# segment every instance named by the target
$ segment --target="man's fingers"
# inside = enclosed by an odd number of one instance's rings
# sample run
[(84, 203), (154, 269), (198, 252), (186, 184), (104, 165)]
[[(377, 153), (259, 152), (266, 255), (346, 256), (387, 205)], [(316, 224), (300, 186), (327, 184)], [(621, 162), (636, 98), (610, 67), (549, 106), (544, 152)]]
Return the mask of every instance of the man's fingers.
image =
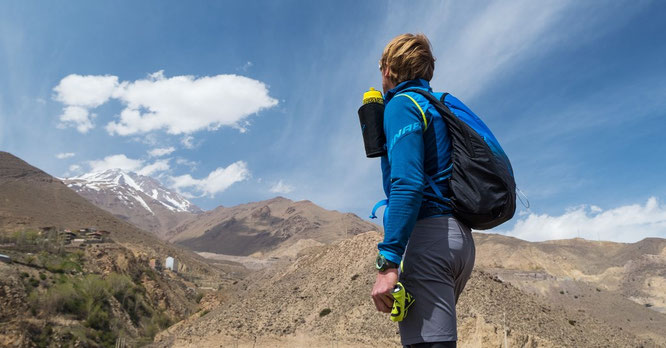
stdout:
[(393, 304), (392, 302), (392, 298), (389, 303), (388, 301), (390, 301), (385, 297), (387, 296), (382, 294), (378, 294), (372, 296), (373, 301), (377, 310), (381, 312), (388, 313), (390, 313)]
[(380, 295), (381, 300), (383, 303), (385, 308), (384, 312), (389, 313), (390, 313), (393, 306), (393, 300), (392, 296), (388, 295)]
[(372, 298), (374, 303), (377, 310), (380, 311), (382, 310), (379, 303), (378, 299), (373, 295)]
[(371, 295), (375, 304), (376, 310), (386, 313), (390, 313), (393, 305), (393, 299), (391, 292), (397, 280), (397, 270), (389, 270), (377, 273), (377, 279), (373, 287)]

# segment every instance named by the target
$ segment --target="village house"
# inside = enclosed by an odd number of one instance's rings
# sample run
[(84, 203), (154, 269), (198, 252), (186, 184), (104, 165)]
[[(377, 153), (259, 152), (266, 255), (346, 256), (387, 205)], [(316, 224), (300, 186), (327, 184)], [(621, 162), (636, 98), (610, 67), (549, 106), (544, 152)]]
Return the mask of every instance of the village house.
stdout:
[(86, 235), (87, 239), (100, 239), (102, 238), (102, 234), (98, 232), (88, 232), (90, 233), (86, 233)]
[(61, 240), (62, 240), (67, 244), (77, 237), (77, 234), (72, 232), (70, 231), (72, 230), (65, 230), (60, 232), (59, 233), (58, 235)]
[(176, 259), (170, 256), (166, 258), (165, 267), (165, 269), (172, 270), (170, 271), (177, 272), (178, 270), (178, 263)]
[(85, 245), (83, 244), (87, 241), (85, 239), (81, 238), (76, 238), (71, 240), (71, 245), (74, 246), (78, 246), (80, 247)]

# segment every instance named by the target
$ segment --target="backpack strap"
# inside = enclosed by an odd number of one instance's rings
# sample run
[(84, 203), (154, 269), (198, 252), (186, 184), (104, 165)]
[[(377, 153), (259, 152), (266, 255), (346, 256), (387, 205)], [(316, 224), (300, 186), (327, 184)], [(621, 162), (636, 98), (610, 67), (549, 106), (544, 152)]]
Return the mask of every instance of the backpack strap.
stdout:
[[(427, 186), (431, 186), (435, 194), (425, 193), (423, 194), (434, 200), (438, 200), (446, 205), (450, 205), (451, 199), (444, 197), (440, 190), (438, 188), (436, 184), (430, 176), (424, 175), (427, 182)], [(412, 97), (404, 93), (402, 93), (395, 96), (396, 97), (401, 96), (409, 98), (416, 106), (420, 112), (423, 119), (424, 125), (424, 131), (427, 129), (428, 125), (426, 116), (423, 110), (416, 100)], [(378, 201), (373, 208), (370, 216), (368, 217), (371, 219), (375, 219), (377, 218), (376, 214), (377, 210), (383, 206), (388, 206), (388, 199)], [(444, 178), (450, 177), (451, 173), (452, 165), (443, 172), (448, 172)], [(416, 92), (422, 95), (428, 99), (426, 95), (419, 90), (413, 89), (408, 90), (409, 91)], [(442, 105), (444, 102), (444, 98), (449, 93), (445, 93), (441, 98)], [(386, 210), (384, 212), (386, 215)], [(428, 95), (430, 94), (426, 92)]]
[(427, 99), (430, 103), (434, 105), (436, 110), (437, 110), (449, 129), (453, 127), (457, 128), (463, 135), (462, 140), (470, 156), (473, 156), (475, 152), (470, 139), (470, 135), (468, 129), (460, 126), (460, 123), (465, 123), (458, 119), (458, 117), (445, 105), (444, 100), (448, 93), (444, 93), (440, 99), (438, 99), (427, 91), (413, 88), (405, 90), (406, 93), (408, 91), (420, 94)]
[[(429, 92), (419, 89), (412, 88), (404, 91), (407, 92), (414, 92), (419, 94), (426, 98), (429, 103), (433, 104), (447, 125), (446, 117), (455, 117), (444, 103), (445, 98), (450, 93), (445, 93), (438, 99)], [(424, 192), (424, 196), (439, 203), (449, 206), (451, 206), (451, 200), (442, 194), (432, 177), (426, 174), (425, 176), (426, 184), (426, 188), (429, 187), (432, 189), (433, 193)], [(451, 177), (453, 165), (452, 164), (442, 172), (437, 174), (442, 175), (438, 180), (443, 180)], [(410, 97), (415, 103), (414, 99)], [(444, 109), (441, 112), (440, 109)]]
[(371, 215), (368, 217), (371, 219), (376, 219), (377, 217), (376, 215), (376, 211), (381, 207), (386, 205), (387, 207), (388, 203), (388, 199), (383, 199), (385, 200), (380, 200), (380, 201), (376, 203), (372, 210)]
[(421, 114), (423, 119), (424, 125), (424, 131), (427, 130), (428, 125), (426, 117), (424, 112), (420, 105), (415, 100), (415, 99), (408, 95), (403, 93), (396, 95), (396, 97), (401, 96), (409, 98), (417, 107)]

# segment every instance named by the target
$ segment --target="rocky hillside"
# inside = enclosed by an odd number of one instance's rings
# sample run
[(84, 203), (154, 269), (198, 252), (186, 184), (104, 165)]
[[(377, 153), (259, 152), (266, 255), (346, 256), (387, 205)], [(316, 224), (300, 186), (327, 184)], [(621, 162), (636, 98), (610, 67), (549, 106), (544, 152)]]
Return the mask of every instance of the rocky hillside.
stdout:
[(10, 255), (13, 260), (11, 264), (0, 263), (0, 346), (36, 347), (41, 346), (112, 346), (119, 337), (135, 343), (151, 341), (154, 334), (198, 310), (197, 302), (202, 294), (196, 285), (176, 273), (154, 270), (149, 267), (148, 260), (136, 256), (128, 250), (111, 242), (96, 244), (85, 248), (67, 247), (57, 250), (44, 249), (45, 242), (39, 243), (24, 243), (18, 247), (0, 247), (0, 252)]
[[(196, 315), (158, 335), (154, 347), (216, 347), (222, 345), (289, 347), (296, 346), (313, 346), (375, 347), (400, 346), (396, 327), (385, 314), (376, 312), (369, 296), (375, 273), (372, 267), (376, 244), (382, 238), (377, 232), (368, 232), (334, 244), (304, 250), (299, 258), (290, 266), (262, 271), (237, 284), (234, 291), (226, 291), (220, 306), (203, 315)], [(459, 347), (499, 347), (507, 345), (513, 347), (653, 347), (659, 344), (649, 337), (640, 337), (624, 328), (594, 316), (573, 306), (566, 306), (520, 289), (480, 267), (473, 275), (461, 297), (458, 307)], [(666, 322), (660, 314), (643, 308), (646, 317), (653, 313), (653, 317), (662, 325)]]
[(169, 237), (170, 241), (186, 246), (196, 251), (241, 256), (251, 255), (261, 257), (273, 256), (277, 257), (288, 256), (292, 257), (304, 247), (329, 243), (365, 232), (379, 229), (376, 225), (367, 222), (352, 214), (326, 210), (308, 201), (294, 202), (281, 196), (270, 200), (240, 205), (228, 208), (222, 207), (200, 214), (195, 218), (187, 221), (173, 231)]
[(32, 228), (51, 226), (61, 229), (76, 229), (90, 227), (108, 231), (113, 240), (137, 254), (144, 254), (150, 257), (161, 257), (165, 255), (171, 255), (180, 259), (194, 272), (209, 273), (215, 271), (206, 260), (192, 252), (159, 240), (152, 234), (114, 216), (110, 213), (95, 206), (69, 188), (59, 180), (7, 152), (0, 152), (0, 230), (5, 234)]
[(144, 230), (154, 233), (162, 239), (169, 230), (176, 227), (185, 220), (201, 212), (201, 209), (176, 192), (168, 189), (162, 185), (154, 178), (118, 169), (110, 169), (105, 171), (85, 174), (72, 178), (62, 179), (65, 184), (95, 205), (111, 213), (116, 216), (131, 223)]
[[(243, 270), (229, 264), (218, 269), (196, 254), (165, 242), (93, 205), (53, 177), (6, 152), (0, 152), (0, 253), (9, 255), (14, 262), (0, 265), (0, 345), (43, 346), (43, 342), (61, 342), (63, 347), (72, 345), (91, 347), (113, 344), (114, 337), (126, 337), (137, 340), (149, 338), (158, 330), (185, 317), (197, 309), (198, 294), (203, 287), (216, 289), (237, 280), (231, 272)], [(104, 242), (69, 244), (63, 240), (65, 230), (77, 230), (91, 227), (108, 232)], [(179, 261), (178, 273), (158, 271), (150, 267), (150, 259), (163, 261), (167, 255)]]

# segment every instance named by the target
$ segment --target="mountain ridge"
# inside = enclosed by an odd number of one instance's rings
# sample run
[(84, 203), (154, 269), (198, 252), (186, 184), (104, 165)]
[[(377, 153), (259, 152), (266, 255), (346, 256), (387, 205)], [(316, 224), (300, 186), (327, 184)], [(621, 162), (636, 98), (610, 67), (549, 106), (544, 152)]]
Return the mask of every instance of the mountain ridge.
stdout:
[(328, 244), (364, 232), (381, 230), (378, 226), (363, 220), (354, 214), (325, 209), (307, 200), (295, 201), (279, 196), (268, 200), (243, 204), (231, 207), (219, 207), (201, 214), (184, 222), (168, 234), (168, 240), (188, 247), (199, 252), (208, 252), (240, 256), (255, 255), (261, 257), (283, 255), (295, 256), (307, 243), (297, 243), (302, 240), (314, 243)]
[(62, 180), (66, 185), (95, 205), (133, 224), (142, 229), (153, 233), (163, 239), (166, 233), (184, 221), (204, 211), (178, 193), (165, 187), (155, 178), (115, 168), (97, 172), (93, 172)]

